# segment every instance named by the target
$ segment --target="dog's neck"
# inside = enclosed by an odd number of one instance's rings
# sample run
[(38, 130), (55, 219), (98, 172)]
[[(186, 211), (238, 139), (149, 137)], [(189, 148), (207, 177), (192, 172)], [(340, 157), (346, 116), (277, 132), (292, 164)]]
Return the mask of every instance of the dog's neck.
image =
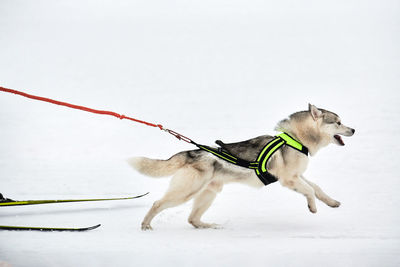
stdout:
[(323, 147), (327, 146), (329, 144), (322, 141), (326, 139), (322, 137), (320, 132), (318, 129), (316, 122), (309, 116), (300, 121), (298, 120), (287, 119), (280, 121), (274, 130), (285, 132), (292, 136), (305, 146), (307, 147), (311, 156), (313, 156)]

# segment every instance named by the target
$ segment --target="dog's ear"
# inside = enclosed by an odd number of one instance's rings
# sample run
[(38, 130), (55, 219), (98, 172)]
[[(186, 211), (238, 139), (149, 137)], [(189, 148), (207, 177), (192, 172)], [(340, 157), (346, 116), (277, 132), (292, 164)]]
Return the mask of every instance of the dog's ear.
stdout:
[(310, 112), (312, 117), (315, 121), (319, 118), (322, 117), (322, 112), (315, 106), (311, 104), (309, 104), (309, 112)]

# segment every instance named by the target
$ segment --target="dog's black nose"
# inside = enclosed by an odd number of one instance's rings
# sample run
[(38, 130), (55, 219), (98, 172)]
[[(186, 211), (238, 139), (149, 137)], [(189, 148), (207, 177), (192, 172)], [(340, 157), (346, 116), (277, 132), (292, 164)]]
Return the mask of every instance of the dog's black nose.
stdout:
[(355, 129), (352, 129), (352, 133), (354, 134), (355, 133)]

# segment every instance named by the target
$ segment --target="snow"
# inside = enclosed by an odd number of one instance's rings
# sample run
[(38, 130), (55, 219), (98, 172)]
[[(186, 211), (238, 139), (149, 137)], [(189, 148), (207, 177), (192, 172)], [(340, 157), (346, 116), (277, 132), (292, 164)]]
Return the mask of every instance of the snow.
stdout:
[(158, 130), (131, 122), (72, 110), (3, 93), (0, 94), (0, 192), (13, 199), (43, 199), (129, 196), (151, 191), (150, 195), (136, 200), (0, 208), (0, 225), (59, 226), (70, 227), (103, 224), (99, 229), (83, 233), (0, 232), (0, 266), (95, 266), (400, 266), (400, 218), (398, 210), (400, 182), (398, 173), (400, 144), (397, 139), (400, 133), (399, 2), (387, 0), (375, 1), (207, 1), (76, 1), (19, 1), (3, 0), (0, 4), (0, 86), (96, 108), (113, 111), (164, 125), (205, 144), (212, 144), (217, 138), (226, 142), (242, 140), (267, 133), (272, 134), (276, 122), (293, 112), (307, 108), (308, 103), (337, 112), (344, 123), (356, 129), (356, 135), (344, 139), (345, 147), (329, 146), (312, 158), (306, 176), (343, 204), (335, 210), (318, 201), (316, 214), (309, 213), (304, 197), (275, 184), (257, 190), (240, 185), (227, 185), (204, 216), (204, 221), (219, 223), (224, 228), (197, 230), (187, 223), (191, 203), (164, 211), (153, 220), (153, 232), (141, 232), (140, 223), (152, 203), (161, 197), (168, 185), (168, 179), (153, 179), (142, 176), (130, 168), (125, 160), (133, 155), (163, 158), (192, 147)]

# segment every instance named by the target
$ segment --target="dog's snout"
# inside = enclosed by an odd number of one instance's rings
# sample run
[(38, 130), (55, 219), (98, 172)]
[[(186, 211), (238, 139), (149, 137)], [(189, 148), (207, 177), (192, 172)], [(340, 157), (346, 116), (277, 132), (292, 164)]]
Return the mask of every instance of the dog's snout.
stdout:
[(346, 127), (346, 129), (344, 133), (341, 135), (348, 136), (353, 136), (355, 132), (355, 129), (348, 127)]

